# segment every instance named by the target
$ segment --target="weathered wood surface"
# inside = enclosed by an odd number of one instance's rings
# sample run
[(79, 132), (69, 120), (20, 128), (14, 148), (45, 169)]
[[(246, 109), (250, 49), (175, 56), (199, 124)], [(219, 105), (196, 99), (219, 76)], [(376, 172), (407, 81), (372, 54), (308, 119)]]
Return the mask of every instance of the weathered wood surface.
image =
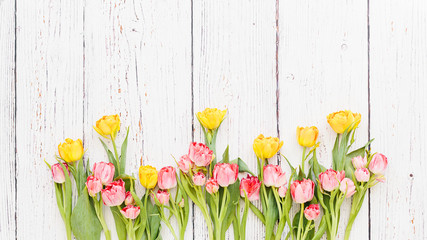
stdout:
[[(67, 137), (82, 139), (87, 150), (85, 161), (105, 161), (106, 155), (92, 126), (101, 115), (119, 113), (122, 121), (122, 130), (118, 138), (119, 145), (125, 137), (125, 126), (130, 126), (127, 172), (137, 175), (139, 166), (149, 164), (158, 168), (175, 163), (170, 155), (178, 157), (187, 152), (189, 143), (203, 138), (195, 113), (209, 107), (228, 108), (228, 114), (218, 135), (217, 156), (230, 144), (230, 158), (241, 156), (254, 171), (257, 166), (251, 143), (258, 134), (280, 137), (285, 143), (281, 151), (296, 165), (302, 153), (295, 137), (295, 127), (316, 125), (320, 131), (319, 159), (322, 164), (330, 166), (334, 134), (326, 122), (326, 115), (333, 111), (345, 109), (361, 112), (362, 118), (355, 145), (362, 145), (370, 138), (376, 138), (371, 150), (385, 153), (389, 159), (386, 183), (375, 186), (370, 192), (354, 225), (351, 239), (426, 239), (426, 171), (425, 157), (427, 110), (427, 2), (422, 0), (404, 1), (351, 1), (328, 0), (321, 3), (306, 0), (200, 1), (184, 0), (164, 1), (96, 0), (58, 1), (0, 0), (0, 118), (1, 185), (4, 192), (1, 197), (0, 239), (65, 239), (65, 229), (57, 208), (50, 174), (42, 159), (53, 162), (59, 143)], [(196, 208), (191, 213), (185, 239), (208, 239), (207, 229), (200, 211)], [(263, 239), (265, 234), (262, 224), (250, 212), (247, 225), (247, 239)], [(350, 203), (346, 200), (342, 212), (342, 221), (338, 238), (342, 240)], [(106, 208), (108, 226), (114, 233), (114, 223), (111, 215)], [(162, 230), (163, 239), (173, 239), (165, 225)], [(279, 163), (288, 171), (287, 165), (279, 158), (270, 160)], [(230, 230), (226, 239), (234, 239)]]

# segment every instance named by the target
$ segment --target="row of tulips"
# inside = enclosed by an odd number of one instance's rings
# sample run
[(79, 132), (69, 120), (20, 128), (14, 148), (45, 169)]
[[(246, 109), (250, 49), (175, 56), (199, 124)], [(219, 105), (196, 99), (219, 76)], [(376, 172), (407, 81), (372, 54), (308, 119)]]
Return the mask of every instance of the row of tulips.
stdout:
[[(371, 153), (368, 147), (372, 140), (354, 151), (349, 151), (354, 142), (355, 131), (361, 119), (361, 115), (350, 111), (342, 111), (330, 114), (327, 118), (328, 122), (337, 135), (332, 154), (332, 167), (327, 169), (318, 162), (316, 152), (319, 130), (315, 127), (297, 127), (297, 142), (303, 147), (301, 163), (298, 168), (293, 167), (284, 155), (279, 155), (288, 162), (291, 172), (288, 176), (279, 165), (269, 164), (269, 159), (277, 155), (284, 143), (277, 138), (260, 135), (254, 140), (253, 147), (257, 159), (258, 171), (255, 175), (241, 158), (230, 160), (228, 146), (224, 152), (221, 161), (216, 160), (216, 137), (220, 126), (226, 114), (226, 110), (208, 109), (196, 114), (205, 136), (205, 143), (191, 143), (188, 152), (176, 160), (177, 168), (166, 166), (159, 170), (149, 165), (140, 167), (138, 177), (140, 183), (146, 190), (144, 196), (138, 196), (135, 191), (135, 178), (126, 174), (125, 170), (128, 130), (119, 155), (115, 140), (120, 127), (119, 115), (105, 116), (96, 122), (94, 129), (102, 136), (110, 140), (113, 148), (111, 151), (107, 144), (101, 140), (108, 157), (108, 162), (97, 162), (89, 170), (89, 160), (84, 168), (82, 159), (84, 154), (82, 141), (68, 139), (58, 146), (58, 163), (49, 166), (54, 180), (58, 207), (67, 229), (67, 238), (71, 240), (71, 232), (78, 239), (99, 239), (102, 229), (107, 239), (111, 239), (111, 235), (103, 215), (103, 205), (110, 208), (114, 216), (118, 239), (160, 239), (161, 220), (167, 226), (175, 239), (183, 239), (189, 216), (189, 203), (190, 199), (200, 209), (207, 224), (210, 240), (225, 239), (225, 233), (232, 224), (235, 239), (245, 239), (246, 221), (250, 209), (265, 227), (265, 239), (281, 239), (284, 230), (287, 225), (289, 230), (284, 239), (319, 239), (326, 233), (327, 239), (332, 240), (336, 239), (340, 217), (340, 208), (345, 198), (353, 198), (349, 219), (344, 238), (349, 239), (352, 225), (362, 205), (367, 190), (379, 182), (385, 182), (384, 173), (388, 163), (387, 158), (379, 153)], [(77, 189), (78, 199), (73, 208), (72, 197), (71, 174), (74, 178)], [(170, 223), (171, 216), (175, 217), (179, 228), (177, 233)], [(291, 208), (298, 203), (300, 211), (291, 216)], [(240, 211), (240, 199), (244, 202), (243, 215)], [(261, 202), (260, 210), (252, 203), (257, 201)], [(238, 179), (239, 172), (247, 174), (243, 179)], [(314, 221), (321, 217), (320, 223), (316, 229)]]

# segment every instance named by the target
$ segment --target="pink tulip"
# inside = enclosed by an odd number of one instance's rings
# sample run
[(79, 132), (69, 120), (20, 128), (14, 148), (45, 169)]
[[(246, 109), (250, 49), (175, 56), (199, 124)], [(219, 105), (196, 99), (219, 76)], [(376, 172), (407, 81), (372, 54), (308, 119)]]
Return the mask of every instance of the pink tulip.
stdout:
[(185, 173), (188, 173), (191, 168), (193, 167), (193, 163), (192, 162), (188, 156), (187, 154), (182, 156), (181, 157), (179, 163), (178, 161), (178, 166), (181, 171)]
[(291, 185), (290, 189), (293, 200), (297, 203), (304, 203), (312, 200), (312, 199), (314, 195), (314, 191), (315, 185), (313, 181), (309, 179), (304, 179), (301, 181), (295, 180)]
[(158, 190), (157, 194), (156, 192), (156, 197), (160, 203), (160, 204), (164, 205), (168, 203), (170, 198), (170, 195), (168, 191), (164, 190)]
[(98, 162), (94, 164), (93, 169), (93, 175), (101, 181), (103, 185), (104, 185), (108, 184), (112, 182), (114, 177), (115, 169), (114, 165), (111, 163), (102, 162)]
[(125, 199), (125, 185), (124, 180), (120, 179), (118, 180), (107, 184), (105, 188), (101, 190), (102, 199), (104, 203), (104, 205), (109, 206), (117, 206), (122, 204)]
[(274, 186), (278, 188), (281, 186), (285, 185), (287, 182), (286, 176), (284, 172), (282, 170), (280, 166), (271, 164), (269, 165), (264, 166), (263, 174), (263, 178), (265, 186), (270, 187), (270, 186)]
[(219, 188), (219, 186), (216, 180), (212, 178), (208, 180), (206, 184), (206, 189), (209, 194), (213, 194), (217, 192), (218, 192)]
[(357, 180), (357, 181), (362, 182), (368, 182), (370, 178), (370, 173), (368, 169), (366, 168), (359, 168), (355, 170), (354, 174)]
[(177, 185), (176, 174), (176, 169), (170, 166), (166, 166), (168, 167), (163, 167), (158, 173), (158, 185), (160, 189), (169, 189), (173, 188)]
[(125, 195), (125, 199), (124, 201), (126, 206), (131, 205), (133, 205), (135, 203), (132, 195), (130, 191), (127, 191)]
[(307, 220), (315, 220), (320, 214), (320, 209), (318, 204), (312, 204), (305, 208), (304, 213), (305, 216)]
[(247, 196), (249, 201), (254, 201), (259, 199), (259, 193), (261, 185), (261, 183), (258, 178), (259, 177), (254, 176), (250, 176), (248, 173), (247, 177), (242, 179), (240, 183), (240, 195), (243, 197), (245, 197), (245, 192)]
[(120, 210), (120, 211), (125, 218), (132, 219), (132, 220), (137, 218), (137, 217), (140, 213), (140, 207), (135, 206), (131, 205), (129, 205)]
[(367, 164), (367, 159), (365, 155), (365, 157), (359, 156), (352, 158), (352, 160), (351, 160), (353, 165), (355, 169), (361, 168), (365, 168)]
[(86, 185), (88, 192), (90, 196), (95, 197), (97, 193), (101, 191), (103, 186), (100, 180), (97, 178), (91, 175), (92, 176), (88, 176), (86, 183)]
[[(52, 177), (53, 177), (54, 182), (59, 183), (64, 183), (65, 181), (65, 176), (62, 167), (59, 163), (56, 163), (51, 166)], [(66, 168), (69, 175), (68, 165), (67, 163), (63, 163), (63, 164)]]
[(193, 163), (197, 166), (207, 166), (210, 164), (214, 157), (213, 151), (208, 148), (205, 144), (193, 142), (190, 145), (188, 156)]
[(287, 186), (285, 185), (282, 185), (280, 188), (279, 186), (278, 193), (281, 198), (284, 198), (286, 196), (287, 190)]
[(382, 154), (378, 153), (373, 156), (371, 161), (369, 165), (369, 169), (372, 173), (377, 174), (384, 174), (385, 169), (386, 170), (388, 163), (387, 157)]
[(331, 192), (332, 191), (338, 188), (339, 188), (340, 182), (345, 176), (345, 172), (344, 171), (338, 172), (332, 169), (329, 169), (319, 174), (319, 181), (323, 190)]
[(352, 196), (356, 191), (356, 188), (352, 180), (348, 178), (345, 178), (341, 181), (340, 186), (340, 191), (345, 194), (346, 192), (346, 196), (344, 197), (348, 198)]
[(214, 168), (213, 173), (213, 177), (217, 182), (220, 186), (225, 187), (230, 186), (228, 185), (232, 184), (237, 181), (238, 175), (238, 165), (236, 164), (222, 163), (217, 163)]
[(205, 183), (206, 179), (205, 175), (201, 172), (197, 172), (197, 173), (193, 175), (193, 183), (197, 186), (203, 186)]

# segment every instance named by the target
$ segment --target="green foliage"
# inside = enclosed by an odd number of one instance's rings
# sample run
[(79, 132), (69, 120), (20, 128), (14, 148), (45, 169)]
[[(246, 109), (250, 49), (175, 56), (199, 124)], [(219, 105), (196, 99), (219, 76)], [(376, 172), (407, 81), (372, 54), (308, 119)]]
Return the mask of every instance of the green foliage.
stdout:
[(96, 215), (95, 211), (91, 202), (89, 198), (88, 192), (86, 188), (84, 189), (79, 197), (76, 205), (73, 210), (71, 217), (71, 225), (75, 238), (81, 240), (99, 240), (102, 227)]

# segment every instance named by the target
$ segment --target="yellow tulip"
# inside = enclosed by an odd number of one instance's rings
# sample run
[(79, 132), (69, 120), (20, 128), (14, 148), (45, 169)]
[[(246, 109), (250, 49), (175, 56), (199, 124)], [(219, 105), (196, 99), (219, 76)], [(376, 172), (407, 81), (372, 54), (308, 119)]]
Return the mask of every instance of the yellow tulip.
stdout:
[(92, 127), (101, 135), (107, 138), (109, 134), (113, 140), (115, 138), (117, 134), (117, 133), (120, 129), (120, 119), (118, 115), (114, 115), (104, 116), (96, 122), (96, 126)]
[(327, 116), (327, 120), (330, 125), (335, 132), (339, 134), (343, 133), (350, 125), (354, 123), (354, 124), (350, 130), (354, 129), (357, 127), (361, 120), (361, 114), (359, 113), (353, 113), (348, 110), (344, 110), (346, 111), (341, 111), (332, 113)]
[(210, 130), (214, 130), (218, 128), (223, 120), (227, 111), (228, 110), (220, 110), (216, 108), (207, 108), (203, 111), (197, 113), (197, 117), (201, 123), (204, 127)]
[(64, 143), (60, 143), (58, 146), (58, 151), (61, 158), (67, 162), (74, 162), (79, 160), (83, 157), (84, 151), (82, 141), (80, 138), (75, 141), (69, 138), (67, 138)]
[(156, 169), (156, 168), (153, 167), (148, 165), (146, 166), (141, 166), (139, 169), (139, 178), (141, 185), (145, 187), (147, 189), (152, 189), (156, 186), (158, 178), (158, 173)]
[(277, 138), (269, 137), (265, 138), (261, 133), (254, 141), (253, 146), (254, 151), (257, 157), (261, 159), (267, 159), (273, 157), (280, 149), (283, 145), (283, 141), (281, 141)]
[(313, 126), (311, 127), (297, 127), (296, 133), (298, 142), (299, 144), (300, 145), (304, 147), (312, 147), (316, 143), (318, 136), (319, 132), (317, 128), (318, 127)]

